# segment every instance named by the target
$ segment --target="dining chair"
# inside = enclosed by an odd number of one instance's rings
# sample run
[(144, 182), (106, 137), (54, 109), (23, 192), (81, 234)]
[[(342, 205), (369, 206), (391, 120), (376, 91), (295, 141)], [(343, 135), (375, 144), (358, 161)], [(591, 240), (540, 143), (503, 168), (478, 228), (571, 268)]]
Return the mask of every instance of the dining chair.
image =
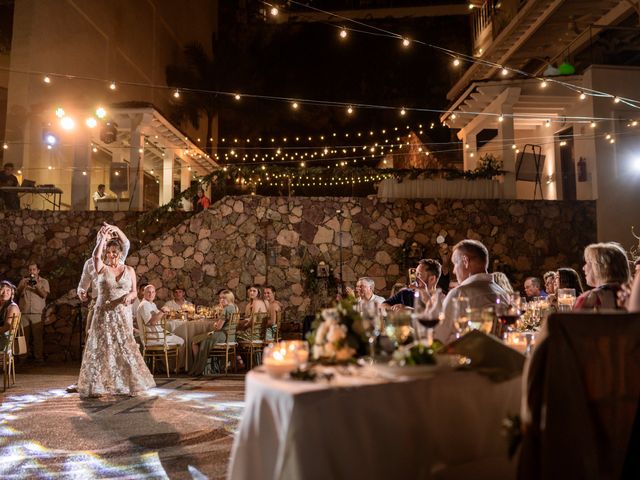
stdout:
[(157, 358), (164, 359), (165, 369), (168, 377), (170, 377), (169, 361), (169, 357), (175, 357), (175, 371), (177, 374), (178, 366), (178, 360), (180, 344), (170, 342), (167, 337), (169, 334), (166, 329), (166, 321), (162, 317), (159, 322), (154, 325), (146, 325), (140, 319), (138, 323), (140, 328), (143, 350), (142, 354), (145, 359), (150, 358), (152, 363), (151, 372), (155, 374), (155, 364)]
[(10, 330), (8, 332), (7, 342), (2, 351), (3, 377), (3, 392), (8, 388), (9, 384), (15, 384), (16, 379), (15, 372), (14, 345), (14, 341), (21, 323), (21, 314), (14, 314), (11, 318), (12, 325)]
[[(609, 479), (623, 478), (621, 472), (633, 464), (629, 460), (640, 455), (634, 424), (637, 420), (640, 395), (640, 314), (614, 313), (558, 313), (549, 316), (525, 371), (523, 420), (524, 432), (518, 467), (518, 478), (522, 480), (556, 478)], [(626, 472), (624, 478), (640, 478), (640, 471), (627, 476)]]
[(240, 316), (240, 313), (233, 313), (221, 331), (225, 336), (224, 342), (217, 342), (209, 349), (209, 356), (215, 363), (216, 360), (224, 361), (224, 374), (227, 375), (230, 358), (233, 362), (233, 369), (234, 373), (237, 372), (237, 361), (236, 357), (237, 353), (237, 349), (236, 332)]
[(267, 325), (268, 313), (257, 313), (252, 315), (249, 328), (245, 334), (238, 337), (238, 350), (240, 354), (246, 356), (249, 369), (253, 369), (254, 359), (256, 364), (260, 365), (262, 357), (262, 351), (265, 345), (266, 329)]

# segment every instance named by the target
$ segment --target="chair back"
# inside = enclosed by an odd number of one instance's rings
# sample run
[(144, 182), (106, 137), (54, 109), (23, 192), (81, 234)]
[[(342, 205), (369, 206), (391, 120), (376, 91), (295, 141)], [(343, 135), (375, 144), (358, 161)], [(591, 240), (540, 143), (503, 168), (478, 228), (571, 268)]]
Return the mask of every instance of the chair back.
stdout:
[(6, 354), (12, 354), (14, 347), (14, 341), (16, 337), (21, 324), (21, 313), (16, 314), (12, 314), (10, 317), (11, 321), (11, 327), (9, 331), (9, 336), (8, 336), (6, 345), (4, 347), (3, 352)]
[(143, 324), (141, 339), (145, 347), (152, 346), (167, 346), (166, 331), (165, 329), (166, 325), (166, 321), (163, 315), (157, 323), (153, 325)]
[(276, 312), (276, 321), (274, 325), (272, 326), (273, 336), (273, 341), (278, 343), (281, 339), (281, 327), (284, 315), (284, 311), (280, 310)]
[(634, 422), (637, 418), (640, 395), (640, 314), (561, 313), (551, 315), (547, 321), (545, 334), (534, 351), (526, 372), (525, 431), (517, 475), (521, 479), (571, 478), (592, 479), (619, 479), (627, 456), (640, 454), (629, 449)]
[(229, 317), (221, 331), (225, 334), (225, 341), (216, 343), (219, 345), (228, 345), (236, 342), (236, 332), (240, 317), (240, 313), (232, 313)]
[(264, 342), (266, 337), (267, 320), (270, 314), (266, 313), (256, 313), (252, 315), (251, 323), (250, 328), (250, 337), (252, 342)]

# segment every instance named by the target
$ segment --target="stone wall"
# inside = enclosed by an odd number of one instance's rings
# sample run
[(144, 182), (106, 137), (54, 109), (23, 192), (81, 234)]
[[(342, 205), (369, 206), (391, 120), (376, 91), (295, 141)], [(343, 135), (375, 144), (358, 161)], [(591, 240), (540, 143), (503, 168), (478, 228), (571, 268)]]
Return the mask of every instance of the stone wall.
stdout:
[(129, 257), (128, 263), (136, 268), (137, 274), (156, 286), (159, 303), (169, 298), (171, 288), (178, 284), (185, 287), (188, 297), (197, 303), (211, 304), (219, 288), (230, 288), (241, 303), (245, 298), (245, 287), (251, 284), (271, 284), (287, 307), (288, 319), (299, 320), (330, 301), (335, 294), (331, 280), (316, 277), (318, 262), (325, 261), (334, 277), (339, 276), (341, 255), (343, 279), (352, 285), (359, 276), (369, 276), (375, 280), (377, 293), (387, 296), (395, 281), (406, 279), (405, 268), (416, 265), (409, 245), (415, 243), (420, 256), (436, 256), (436, 239), (440, 234), (450, 246), (465, 237), (482, 240), (490, 251), (492, 263), (512, 272), (516, 288), (520, 288), (523, 278), (563, 266), (570, 266), (580, 270), (583, 247), (595, 240), (595, 206), (593, 202), (575, 202), (480, 200), (406, 200), (384, 201), (366, 198), (247, 197), (226, 197), (206, 211), (192, 217), (151, 242)]
[(0, 212), (0, 279), (7, 279), (16, 282), (27, 273), (28, 263), (34, 261), (39, 264), (42, 276), (50, 280), (52, 292), (51, 298), (57, 298), (76, 286), (80, 277), (82, 265), (95, 246), (95, 236), (103, 221), (117, 225), (124, 230), (131, 228), (132, 252), (142, 243), (146, 243), (171, 226), (185, 218), (189, 214), (174, 212), (162, 218), (162, 222), (153, 222), (147, 227), (135, 227), (141, 213), (137, 212), (109, 212), (85, 211), (81, 212), (20, 210)]

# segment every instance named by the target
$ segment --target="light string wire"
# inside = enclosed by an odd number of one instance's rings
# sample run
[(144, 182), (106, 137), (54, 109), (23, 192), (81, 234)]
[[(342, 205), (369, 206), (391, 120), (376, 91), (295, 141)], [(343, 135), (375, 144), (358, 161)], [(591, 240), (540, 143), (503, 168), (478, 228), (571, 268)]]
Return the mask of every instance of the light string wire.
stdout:
[[(415, 43), (441, 51), (454, 58), (462, 58), (468, 62), (487, 66), (498, 69), (505, 69), (511, 72), (519, 74), (526, 77), (536, 79), (550, 83), (555, 83), (573, 91), (596, 97), (601, 97), (617, 99), (623, 103), (633, 108), (640, 109), (640, 100), (632, 99), (593, 89), (579, 87), (555, 78), (540, 77), (521, 70), (480, 58), (475, 57), (462, 53), (431, 43), (413, 39), (408, 39), (411, 43)], [(305, 4), (299, 2), (295, 0), (289, 0), (290, 3), (311, 10), (331, 16), (347, 22), (356, 24), (377, 31), (379, 35), (391, 38), (404, 40), (406, 38), (395, 32), (383, 29), (346, 17)], [(360, 33), (371, 33), (366, 31), (360, 31)], [(450, 113), (449, 109), (446, 113)]]

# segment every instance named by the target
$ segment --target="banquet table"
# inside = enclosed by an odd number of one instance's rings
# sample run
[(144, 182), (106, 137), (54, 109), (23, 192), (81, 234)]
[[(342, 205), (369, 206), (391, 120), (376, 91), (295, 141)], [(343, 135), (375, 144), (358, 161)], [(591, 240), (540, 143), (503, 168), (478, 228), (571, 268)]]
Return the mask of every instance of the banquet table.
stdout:
[(427, 378), (407, 379), (403, 381), (343, 379), (340, 384), (274, 379), (264, 373), (253, 371), (246, 376), (246, 407), (234, 443), (228, 478), (232, 480), (255, 479), (376, 479), (515, 478), (515, 467), (507, 458), (506, 440), (501, 434), (501, 425), (506, 415), (520, 413), (521, 376), (497, 384), (474, 371), (458, 371), (448, 370)]
[(168, 320), (166, 324), (169, 331), (174, 334), (184, 339), (184, 343), (180, 348), (179, 353), (178, 364), (184, 367), (185, 371), (188, 371), (190, 363), (193, 363), (193, 355), (191, 347), (191, 341), (194, 336), (211, 331), (214, 327), (215, 320), (211, 319), (201, 319), (199, 320)]

